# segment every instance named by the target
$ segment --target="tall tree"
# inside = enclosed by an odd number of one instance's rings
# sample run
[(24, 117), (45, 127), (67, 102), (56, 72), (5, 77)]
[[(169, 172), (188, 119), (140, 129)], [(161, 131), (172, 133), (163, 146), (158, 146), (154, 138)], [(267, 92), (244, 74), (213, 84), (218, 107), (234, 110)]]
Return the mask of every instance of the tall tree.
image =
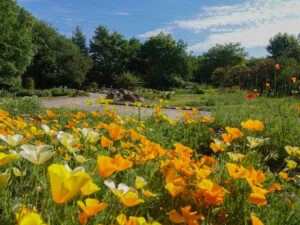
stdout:
[(36, 20), (33, 27), (33, 41), (35, 48), (35, 54), (31, 63), (23, 77), (33, 77), (37, 88), (51, 88), (55, 86), (64, 86), (78, 88), (84, 82), (86, 74), (89, 71), (91, 64), (89, 57), (83, 55), (80, 51), (77, 45), (76, 45), (70, 40), (59, 34), (56, 29), (44, 22)]
[(283, 55), (286, 50), (296, 48), (298, 45), (297, 38), (292, 35), (285, 33), (283, 34), (279, 33), (273, 37), (269, 40), (269, 44), (266, 48), (273, 58), (277, 58)]
[(213, 73), (214, 70), (219, 67), (223, 67), (230, 66), (232, 67), (240, 64), (244, 61), (247, 54), (245, 52), (243, 47), (241, 47), (240, 43), (230, 43), (228, 44), (222, 45), (218, 44), (215, 46), (209, 49), (208, 52), (203, 54), (203, 60), (201, 60), (198, 71), (197, 71), (195, 76), (195, 80), (199, 82), (204, 82), (206, 83), (211, 82), (211, 77)]
[(76, 26), (76, 28), (74, 32), (73, 30), (72, 38), (72, 42), (76, 44), (79, 48), (81, 52), (85, 55), (89, 54), (88, 53), (88, 50), (86, 44), (86, 38), (83, 33), (81, 29), (80, 30), (79, 26)]
[(128, 62), (129, 62), (128, 55), (128, 41), (120, 34), (115, 31), (114, 30), (111, 34), (106, 27), (100, 26), (96, 28), (94, 36), (90, 42), (90, 51), (91, 57), (93, 61), (93, 67), (89, 75), (90, 81), (96, 81), (100, 86), (105, 85), (111, 85), (115, 79), (126, 71)]
[(181, 40), (177, 42), (170, 35), (166, 35), (161, 32), (158, 36), (152, 37), (144, 43), (141, 49), (141, 57), (144, 71), (143, 72), (145, 81), (153, 88), (166, 88), (179, 85), (185, 80), (190, 79), (191, 75), (191, 71), (189, 65), (189, 60), (186, 51), (186, 44)]
[(21, 84), (21, 75), (30, 63), (33, 54), (31, 36), (32, 17), (25, 9), (18, 6), (16, 1), (10, 0), (2, 0), (0, 3), (0, 47), (0, 86), (5, 87), (13, 86), (17, 86)]

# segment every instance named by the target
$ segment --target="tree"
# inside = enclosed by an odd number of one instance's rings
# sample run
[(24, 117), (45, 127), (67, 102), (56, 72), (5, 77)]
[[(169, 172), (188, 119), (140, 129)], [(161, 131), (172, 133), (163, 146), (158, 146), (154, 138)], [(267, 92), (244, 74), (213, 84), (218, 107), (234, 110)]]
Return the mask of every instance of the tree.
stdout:
[(93, 67), (89, 75), (89, 81), (96, 81), (100, 85), (111, 85), (121, 74), (127, 70), (127, 65), (129, 61), (128, 56), (128, 41), (120, 34), (115, 31), (110, 34), (107, 28), (103, 26), (100, 26), (96, 28), (94, 36), (90, 42), (90, 51), (91, 57), (93, 61)]
[(240, 43), (232, 43), (223, 45), (218, 44), (208, 50), (208, 52), (203, 54), (203, 58), (200, 63), (198, 70), (195, 75), (195, 80), (198, 82), (202, 82), (209, 83), (211, 80), (212, 75), (214, 70), (219, 67), (223, 67), (230, 66), (232, 67), (240, 64), (245, 60), (246, 55), (248, 54), (244, 52), (244, 47), (241, 47)]
[(298, 45), (297, 38), (292, 35), (289, 35), (286, 33), (283, 34), (279, 33), (273, 37), (269, 40), (269, 44), (266, 48), (273, 58), (277, 58), (283, 55), (286, 50), (296, 48)]
[(186, 51), (186, 44), (180, 39), (177, 43), (170, 35), (166, 35), (161, 32), (158, 36), (152, 37), (144, 43), (141, 49), (141, 59), (143, 66), (143, 75), (146, 82), (148, 82), (149, 86), (153, 88), (169, 88), (173, 86), (177, 86), (185, 80), (189, 80), (191, 77), (191, 73), (189, 65), (189, 60)]
[(74, 88), (78, 88), (84, 82), (86, 74), (89, 70), (91, 66), (91, 62), (89, 58), (81, 53), (77, 45), (76, 45), (70, 40), (61, 35), (59, 35), (55, 28), (52, 27), (45, 22), (36, 20), (33, 27), (33, 40), (35, 52), (32, 62), (24, 74), (22, 78), (31, 77), (34, 79), (37, 88), (51, 88), (57, 86), (65, 86)]
[(23, 8), (19, 7), (15, 1), (11, 0), (6, 0), (4, 1), (0, 1), (0, 29), (1, 33), (0, 38), (0, 86), (4, 87), (17, 86), (21, 85), (21, 75), (25, 70), (30, 63), (33, 53), (31, 36), (32, 16)]
[(76, 44), (79, 48), (82, 53), (87, 56), (88, 54), (88, 50), (86, 46), (86, 38), (83, 34), (82, 30), (78, 27), (80, 26), (76, 26), (76, 28), (74, 32), (73, 30), (72, 38), (72, 42)]
[(127, 70), (132, 72), (133, 73), (137, 74), (141, 74), (142, 67), (141, 62), (141, 47), (142, 45), (140, 41), (134, 37), (133, 37), (129, 40), (128, 51), (128, 57), (129, 61), (127, 66)]

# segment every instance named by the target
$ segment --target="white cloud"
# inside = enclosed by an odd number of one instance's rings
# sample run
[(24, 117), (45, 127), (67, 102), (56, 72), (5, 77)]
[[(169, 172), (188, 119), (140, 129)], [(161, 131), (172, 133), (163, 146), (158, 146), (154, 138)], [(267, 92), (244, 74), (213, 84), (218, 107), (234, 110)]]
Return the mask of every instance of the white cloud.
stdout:
[(170, 34), (172, 33), (172, 30), (176, 27), (174, 26), (169, 26), (162, 28), (158, 28), (154, 30), (138, 35), (138, 37), (144, 38), (148, 38), (158, 35), (159, 33)]
[(119, 11), (117, 12), (112, 13), (115, 15), (128, 16), (132, 15), (132, 14), (128, 12)]
[(214, 7), (203, 7), (201, 13), (195, 19), (185, 20), (177, 20), (173, 22), (178, 28), (188, 30), (196, 34), (205, 33), (210, 33), (206, 40), (189, 47), (189, 50), (194, 52), (205, 51), (214, 45), (218, 43), (222, 44), (232, 42), (240, 42), (243, 46), (248, 48), (267, 45), (270, 38), (280, 32), (286, 32), (290, 34), (295, 34), (300, 33), (299, 27), (300, 21), (300, 0), (255, 0), (233, 5)]

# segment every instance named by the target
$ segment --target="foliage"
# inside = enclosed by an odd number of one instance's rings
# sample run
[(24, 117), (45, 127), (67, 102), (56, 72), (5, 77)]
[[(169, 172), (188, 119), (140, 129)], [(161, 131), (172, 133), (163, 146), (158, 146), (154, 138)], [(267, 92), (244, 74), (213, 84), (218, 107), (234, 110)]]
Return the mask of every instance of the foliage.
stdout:
[(33, 77), (37, 88), (51, 88), (57, 86), (79, 87), (85, 79), (85, 75), (89, 70), (91, 63), (88, 57), (82, 54), (77, 46), (72, 41), (57, 33), (57, 31), (49, 25), (42, 21), (38, 21), (36, 20), (33, 26), (33, 41), (35, 48), (35, 54), (31, 63), (23, 77)]
[(143, 44), (141, 48), (141, 58), (143, 66), (143, 70), (142, 74), (145, 81), (148, 83), (149, 87), (161, 89), (162, 88), (178, 87), (182, 84), (184, 80), (189, 80), (191, 76), (189, 69), (189, 62), (187, 57), (186, 48), (186, 44), (180, 39), (177, 43), (170, 35), (166, 35), (162, 33), (154, 37), (152, 37)]
[(72, 35), (72, 42), (76, 44), (79, 48), (82, 54), (86, 55), (86, 57), (88, 53), (88, 49), (86, 45), (86, 38), (83, 33), (81, 29), (80, 30), (79, 26), (76, 26), (76, 28)]
[(32, 16), (23, 8), (19, 7), (15, 1), (11, 0), (0, 1), (0, 28), (1, 32), (0, 39), (0, 85), (3, 89), (3, 87), (8, 88), (11, 86), (21, 86), (21, 74), (25, 71), (26, 67), (30, 64), (33, 53), (32, 39), (31, 32)]
[(296, 38), (292, 35), (285, 33), (283, 34), (279, 33), (273, 37), (269, 40), (269, 44), (266, 48), (269, 53), (270, 53), (272, 57), (277, 58), (283, 55), (285, 51), (289, 51), (293, 49), (297, 49), (299, 46), (299, 45)]
[(247, 54), (244, 50), (240, 43), (232, 43), (223, 45), (218, 44), (211, 48), (207, 52), (203, 54), (203, 57), (199, 58), (199, 65), (198, 69), (195, 73), (194, 77), (195, 81), (199, 82), (200, 83), (204, 82), (209, 83), (213, 74), (214, 70), (219, 67), (224, 67), (229, 66), (231, 67), (239, 65), (244, 61)]
[(29, 90), (34, 90), (35, 89), (34, 80), (33, 78), (28, 77), (24, 79), (24, 87)]
[(135, 86), (136, 86), (139, 81), (140, 83), (140, 79), (129, 72), (124, 72), (115, 82), (115, 84), (117, 88), (122, 88), (130, 90), (133, 90)]
[(60, 88), (56, 88), (52, 89), (52, 95), (55, 96), (70, 96), (74, 94), (75, 92), (74, 90), (63, 87), (58, 87)]
[(128, 57), (127, 59), (128, 51), (127, 53), (128, 45), (128, 41), (124, 39), (123, 35), (120, 34), (114, 31), (115, 32), (110, 33), (106, 27), (102, 26), (98, 26), (95, 31), (95, 33), (90, 43), (90, 51), (91, 57), (93, 61), (93, 67), (88, 77), (90, 81), (96, 81), (100, 87), (104, 84), (111, 85), (121, 73), (126, 71), (126, 66), (128, 62)]

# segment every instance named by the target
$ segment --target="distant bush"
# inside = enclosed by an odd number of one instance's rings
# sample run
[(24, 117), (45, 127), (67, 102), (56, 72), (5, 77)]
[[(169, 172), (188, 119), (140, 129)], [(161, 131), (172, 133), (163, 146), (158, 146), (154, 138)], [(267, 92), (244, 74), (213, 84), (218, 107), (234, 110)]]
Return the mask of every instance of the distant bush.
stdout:
[(83, 96), (89, 97), (90, 95), (90, 93), (88, 92), (80, 91), (76, 90), (72, 96), (72, 97)]
[(140, 82), (140, 79), (129, 72), (125, 72), (127, 73), (124, 73), (117, 79), (115, 83), (117, 88), (122, 88), (130, 90), (133, 90), (136, 84), (136, 83)]
[(200, 88), (202, 87), (199, 86), (195, 87), (192, 91), (193, 93), (198, 94), (204, 94), (204, 91)]
[(74, 90), (60, 87), (58, 88), (56, 88), (52, 89), (52, 95), (55, 96), (72, 96), (75, 92)]
[(38, 96), (39, 97), (51, 97), (52, 95), (52, 91), (50, 90), (44, 89), (46, 90), (36, 90), (34, 91), (34, 95)]
[(16, 94), (17, 98), (18, 97), (33, 96), (34, 95), (34, 91), (25, 89), (21, 89), (17, 91)]

